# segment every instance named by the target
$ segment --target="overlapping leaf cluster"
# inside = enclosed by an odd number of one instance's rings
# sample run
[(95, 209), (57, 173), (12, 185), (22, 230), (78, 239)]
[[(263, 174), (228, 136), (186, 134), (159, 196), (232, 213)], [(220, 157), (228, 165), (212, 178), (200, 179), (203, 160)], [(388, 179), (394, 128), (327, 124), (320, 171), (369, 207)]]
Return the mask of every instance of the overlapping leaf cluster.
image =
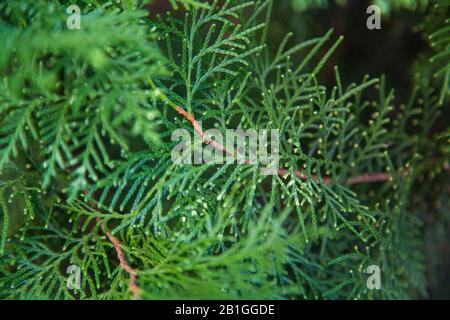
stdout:
[[(230, 0), (204, 3), (184, 1), (187, 12), (173, 11), (149, 21), (137, 1), (116, 5), (85, 1), (81, 30), (65, 29), (65, 6), (57, 1), (53, 6), (36, 1), (1, 4), (0, 37), (6, 41), (0, 57), (0, 160), (0, 205), (3, 221), (0, 262), (0, 298), (89, 298), (118, 299), (131, 297), (128, 286), (129, 276), (120, 266), (116, 252), (100, 227), (101, 223), (119, 239), (129, 265), (135, 268), (142, 298), (403, 298), (424, 296), (426, 287), (423, 236), (424, 214), (429, 213), (425, 194), (418, 196), (414, 190), (421, 180), (446, 185), (443, 169), (448, 158), (448, 130), (435, 130), (446, 95), (419, 76), (409, 103), (397, 103), (393, 90), (386, 88), (384, 78), (363, 77), (359, 84), (344, 85), (345, 79), (335, 67), (336, 85), (330, 89), (320, 84), (317, 77), (342, 39), (331, 33), (297, 44), (290, 43), (291, 34), (287, 34), (278, 49), (266, 47), (266, 38), (270, 24), (271, 0), (240, 1)], [(280, 130), (280, 175), (262, 175), (259, 167), (245, 164), (177, 165), (171, 161), (172, 131), (182, 127), (194, 133), (191, 123), (169, 107), (177, 104), (202, 122), (204, 129), (215, 128), (225, 134), (227, 128)], [(383, 273), (382, 290), (367, 290), (365, 269), (370, 265), (379, 265)], [(66, 286), (68, 265), (80, 266), (82, 275), (81, 290), (71, 290)], [(390, 180), (352, 185), (352, 177), (387, 171)], [(442, 217), (449, 217), (444, 194), (439, 190)], [(445, 33), (445, 26), (430, 38)]]

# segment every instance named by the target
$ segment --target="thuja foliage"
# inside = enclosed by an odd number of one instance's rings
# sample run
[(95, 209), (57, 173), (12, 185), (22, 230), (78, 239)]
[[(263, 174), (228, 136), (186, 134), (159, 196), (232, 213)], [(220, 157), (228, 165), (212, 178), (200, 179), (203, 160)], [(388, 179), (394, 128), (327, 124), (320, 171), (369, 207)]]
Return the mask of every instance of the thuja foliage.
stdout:
[[(411, 96), (400, 102), (383, 77), (361, 75), (361, 82), (348, 84), (335, 66), (335, 86), (329, 88), (320, 83), (321, 72), (344, 39), (332, 32), (294, 44), (288, 32), (277, 49), (268, 45), (267, 36), (271, 23), (272, 0), (170, 1), (173, 10), (150, 18), (141, 1), (78, 1), (82, 11), (80, 30), (67, 30), (67, 1), (3, 1), (0, 5), (0, 208), (1, 228), (0, 255), (0, 298), (65, 299), (189, 298), (360, 299), (395, 299), (427, 297), (427, 274), (440, 263), (428, 261), (425, 251), (435, 252), (424, 239), (449, 232), (448, 169), (450, 132), (446, 118), (450, 74), (448, 5), (430, 4), (419, 28), (430, 42), (428, 48), (411, 68)], [(280, 168), (277, 175), (262, 175), (259, 166), (244, 164), (222, 164), (180, 165), (171, 161), (171, 133), (180, 127), (194, 133), (193, 122), (176, 111), (178, 106), (206, 128), (276, 129), (280, 132)], [(382, 283), (380, 290), (368, 290), (366, 269), (371, 265), (380, 266)], [(80, 289), (67, 287), (68, 265), (81, 269)], [(431, 216), (436, 222), (434, 230), (426, 225)]]

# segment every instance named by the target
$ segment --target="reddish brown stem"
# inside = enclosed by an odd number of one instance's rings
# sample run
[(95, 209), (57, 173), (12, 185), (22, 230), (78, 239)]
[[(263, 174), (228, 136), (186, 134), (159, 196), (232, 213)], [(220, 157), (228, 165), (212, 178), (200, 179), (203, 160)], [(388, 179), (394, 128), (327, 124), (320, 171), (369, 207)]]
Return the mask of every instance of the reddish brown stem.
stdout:
[[(108, 231), (105, 226), (101, 221), (99, 217), (96, 217), (95, 219), (108, 239), (113, 245), (120, 263), (120, 267), (129, 274), (130, 278), (129, 287), (135, 299), (138, 299), (140, 296), (140, 289), (136, 283), (136, 272), (127, 262), (119, 240)], [(91, 201), (87, 202), (94, 208), (98, 207)], [(87, 191), (84, 191), (84, 194), (87, 195)]]
[(99, 218), (97, 216), (96, 221), (100, 226), (102, 230), (113, 245), (114, 248), (117, 254), (118, 260), (119, 258), (121, 268), (129, 274), (130, 278), (129, 287), (133, 294), (134, 298), (139, 298), (140, 294), (140, 289), (136, 283), (136, 272), (127, 262), (121, 247), (120, 241), (108, 231), (106, 230), (105, 225), (101, 223)]
[(195, 120), (194, 116), (189, 113), (181, 107), (177, 106), (176, 111), (178, 112), (191, 122), (196, 132), (204, 139), (205, 143), (212, 145), (216, 150), (222, 151), (228, 154), (233, 156), (235, 153), (226, 149), (223, 145), (218, 142), (211, 139), (202, 129), (200, 124)]
[[(175, 110), (182, 115), (188, 120), (190, 121), (194, 129), (203, 139), (206, 143), (211, 145), (218, 150), (234, 156), (235, 152), (228, 150), (223, 145), (218, 142), (211, 139), (203, 130), (200, 124), (196, 120), (194, 116), (178, 105)], [(376, 182), (386, 181), (389, 180), (391, 176), (387, 173), (382, 172), (378, 173), (368, 173), (358, 176), (351, 177), (345, 182), (348, 184), (356, 184)], [(305, 174), (298, 170), (296, 170), (295, 173), (298, 178), (305, 180), (308, 178)], [(284, 176), (288, 170), (283, 168), (279, 168), (277, 172), (279, 176)], [(322, 177), (322, 181), (326, 184), (330, 184), (332, 180), (331, 177)], [(319, 176), (313, 175), (312, 178), (313, 180), (317, 180)]]

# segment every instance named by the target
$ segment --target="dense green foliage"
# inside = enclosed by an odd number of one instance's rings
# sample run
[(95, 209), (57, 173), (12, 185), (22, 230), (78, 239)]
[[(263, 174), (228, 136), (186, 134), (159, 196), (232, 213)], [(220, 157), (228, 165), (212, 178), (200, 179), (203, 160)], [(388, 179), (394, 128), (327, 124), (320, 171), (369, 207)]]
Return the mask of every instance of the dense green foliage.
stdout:
[[(400, 101), (384, 79), (362, 75), (360, 83), (345, 84), (345, 75), (334, 68), (335, 85), (330, 88), (320, 83), (320, 74), (343, 39), (332, 32), (295, 44), (289, 32), (276, 49), (267, 40), (274, 0), (171, 1), (172, 11), (149, 18), (141, 1), (78, 1), (82, 10), (81, 30), (66, 29), (66, 1), (5, 1), (0, 4), (0, 219), (0, 298), (67, 299), (79, 298), (130, 299), (129, 275), (120, 265), (116, 251), (100, 225), (119, 238), (127, 263), (135, 269), (141, 298), (157, 299), (176, 298), (374, 299), (427, 298), (427, 276), (441, 261), (427, 261), (425, 251), (435, 252), (433, 237), (450, 237), (448, 163), (450, 159), (448, 115), (450, 80), (449, 6), (428, 1), (398, 1), (409, 8), (424, 10), (418, 30), (426, 36), (430, 44), (411, 68), (411, 95), (406, 101)], [(169, 106), (182, 106), (207, 128), (279, 129), (280, 135), (280, 165), (284, 170), (282, 175), (262, 176), (257, 166), (242, 164), (177, 165), (171, 161), (172, 131), (182, 127), (193, 133), (192, 124)], [(381, 266), (382, 290), (368, 290), (366, 268), (371, 265)], [(68, 265), (81, 267), (81, 290), (71, 290), (66, 286)], [(352, 178), (382, 171), (390, 176), (385, 181), (349, 184)], [(437, 223), (427, 227), (430, 214)]]

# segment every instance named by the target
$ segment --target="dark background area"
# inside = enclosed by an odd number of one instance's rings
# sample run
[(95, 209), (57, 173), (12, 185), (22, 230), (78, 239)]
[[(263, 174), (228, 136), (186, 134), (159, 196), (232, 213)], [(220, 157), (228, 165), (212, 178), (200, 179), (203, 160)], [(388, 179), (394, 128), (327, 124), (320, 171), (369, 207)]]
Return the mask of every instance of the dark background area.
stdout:
[(347, 6), (338, 6), (332, 1), (327, 9), (313, 9), (306, 12), (298, 12), (293, 10), (291, 0), (276, 0), (274, 6), (274, 11), (269, 40), (275, 45), (280, 41), (287, 32), (293, 32), (295, 40), (293, 43), (325, 34), (330, 29), (334, 29), (333, 40), (343, 34), (344, 40), (326, 65), (321, 75), (321, 80), (331, 86), (335, 84), (333, 66), (338, 64), (344, 83), (354, 82), (358, 83), (365, 74), (375, 77), (382, 75), (386, 75), (387, 86), (395, 88), (398, 98), (409, 95), (412, 76), (410, 68), (420, 52), (426, 49), (427, 43), (421, 38), (421, 34), (412, 31), (422, 18), (422, 14), (404, 10), (381, 15), (381, 30), (369, 30), (366, 26), (366, 21), (369, 16), (365, 11), (372, 1), (362, 0), (348, 1)]

